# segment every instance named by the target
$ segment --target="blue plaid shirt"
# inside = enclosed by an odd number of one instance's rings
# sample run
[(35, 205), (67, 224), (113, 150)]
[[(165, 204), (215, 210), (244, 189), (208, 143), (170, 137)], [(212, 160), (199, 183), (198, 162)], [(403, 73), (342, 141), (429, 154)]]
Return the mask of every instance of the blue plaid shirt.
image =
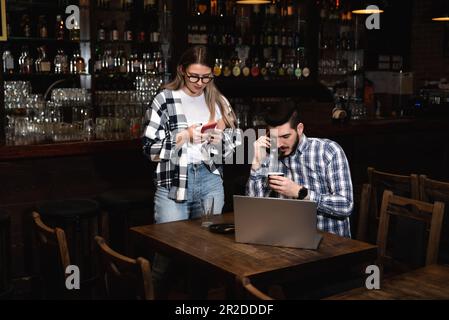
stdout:
[[(310, 200), (317, 203), (318, 210), (317, 225), (318, 229), (346, 237), (351, 237), (349, 217), (353, 210), (353, 189), (348, 161), (343, 150), (336, 142), (326, 139), (308, 138), (303, 135), (295, 153), (279, 161), (279, 171), (283, 172), (286, 177), (307, 188)], [(257, 171), (252, 170), (247, 186), (247, 195), (254, 197), (268, 197), (273, 195), (268, 185), (267, 176), (270, 159), (266, 158)], [(274, 196), (284, 198), (282, 195), (275, 194)]]

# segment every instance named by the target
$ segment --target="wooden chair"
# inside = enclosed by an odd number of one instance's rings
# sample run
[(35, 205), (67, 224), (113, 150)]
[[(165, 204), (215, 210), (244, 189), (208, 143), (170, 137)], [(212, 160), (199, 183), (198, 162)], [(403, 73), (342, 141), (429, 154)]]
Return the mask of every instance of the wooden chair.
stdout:
[[(42, 221), (39, 213), (33, 211), (32, 216), (36, 230), (40, 249), (40, 253), (41, 277), (44, 281), (45, 295), (48, 298), (57, 298), (55, 299), (67, 298), (69, 293), (65, 286), (66, 270), (69, 265), (71, 265), (69, 252), (65, 232), (59, 228), (51, 228)], [(56, 258), (57, 264), (56, 266), (53, 258)]]
[(127, 299), (154, 300), (154, 295), (151, 270), (149, 261), (143, 258), (132, 259), (116, 252), (107, 245), (102, 237), (96, 235), (95, 240), (98, 246), (101, 270), (100, 280), (104, 282), (104, 288), (106, 295), (109, 299)]
[(377, 232), (377, 227), (380, 215), (379, 207), (383, 192), (386, 190), (391, 190), (397, 195), (419, 200), (419, 179), (416, 174), (406, 175), (399, 175), (378, 171), (371, 167), (367, 169), (368, 175), (368, 184), (363, 185), (362, 190), (359, 214), (359, 218), (356, 238), (361, 241), (375, 242), (375, 236)]
[(425, 263), (427, 265), (435, 264), (437, 263), (441, 229), (444, 212), (444, 204), (440, 202), (436, 202), (432, 204), (413, 199), (406, 198), (394, 195), (391, 191), (385, 191), (383, 197), (380, 216), (380, 220), (377, 240), (378, 250), (378, 257), (381, 268), (387, 263), (394, 267), (398, 267), (402, 270), (406, 270), (405, 266), (387, 254), (388, 233), (389, 229), (391, 216), (397, 216), (422, 221), (430, 226)]
[(438, 201), (445, 203), (445, 217), (443, 220), (440, 257), (443, 263), (449, 263), (449, 199), (449, 182), (444, 182), (436, 180), (431, 179), (424, 175), (420, 175), (419, 179), (420, 181), (420, 200), (427, 202), (431, 202)]
[(244, 277), (237, 277), (237, 282), (252, 296), (257, 299), (264, 300), (274, 300), (273, 298), (262, 292), (252, 284), (249, 278), (242, 276)]

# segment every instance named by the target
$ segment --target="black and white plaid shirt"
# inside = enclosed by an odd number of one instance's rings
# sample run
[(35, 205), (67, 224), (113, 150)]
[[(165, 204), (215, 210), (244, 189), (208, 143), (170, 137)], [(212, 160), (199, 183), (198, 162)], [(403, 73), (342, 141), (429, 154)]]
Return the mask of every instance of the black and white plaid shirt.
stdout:
[[(310, 200), (316, 202), (318, 212), (317, 227), (321, 230), (347, 237), (351, 237), (349, 217), (353, 210), (353, 189), (348, 161), (343, 150), (336, 142), (326, 139), (308, 138), (303, 135), (295, 153), (288, 157), (279, 160), (279, 171), (283, 172), (284, 176), (299, 184), (308, 188)], [(269, 162), (268, 157), (257, 171), (252, 171), (247, 186), (247, 195), (255, 197), (269, 197), (272, 192), (268, 186), (267, 177)]]
[[(187, 120), (182, 108), (181, 100), (174, 98), (171, 90), (164, 90), (155, 97), (150, 108), (146, 111), (145, 120), (145, 128), (143, 136), (143, 153), (149, 157), (151, 161), (159, 162), (155, 175), (157, 186), (169, 189), (169, 198), (178, 201), (182, 201), (187, 200), (187, 172), (188, 164), (186, 147), (185, 143), (181, 148), (176, 148), (176, 135), (182, 131), (188, 128)], [(236, 146), (240, 144), (240, 135), (238, 130), (228, 128), (223, 131), (222, 149), (218, 150), (213, 146), (209, 144), (203, 144), (202, 149), (202, 153), (205, 158), (204, 162), (212, 173), (221, 175), (220, 164), (224, 163), (224, 159), (233, 153)]]

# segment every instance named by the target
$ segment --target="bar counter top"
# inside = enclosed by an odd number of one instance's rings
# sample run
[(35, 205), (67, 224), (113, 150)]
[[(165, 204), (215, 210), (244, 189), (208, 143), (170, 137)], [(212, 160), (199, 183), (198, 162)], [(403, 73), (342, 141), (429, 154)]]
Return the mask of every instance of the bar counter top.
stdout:
[[(423, 131), (430, 132), (447, 131), (449, 124), (449, 116), (443, 116), (439, 118), (435, 117), (431, 118), (398, 118), (378, 119), (350, 121), (341, 123), (326, 122), (316, 123), (305, 123), (305, 132), (308, 136), (315, 137), (323, 137), (330, 138), (346, 136), (355, 136), (379, 134), (409, 132), (416, 132)], [(16, 160), (20, 159), (86, 155), (133, 151), (134, 152), (141, 152), (140, 148), (141, 144), (140, 138), (132, 140), (127, 140), (107, 141), (103, 140), (79, 142), (72, 142), (34, 145), (12, 146), (0, 145), (0, 161)]]

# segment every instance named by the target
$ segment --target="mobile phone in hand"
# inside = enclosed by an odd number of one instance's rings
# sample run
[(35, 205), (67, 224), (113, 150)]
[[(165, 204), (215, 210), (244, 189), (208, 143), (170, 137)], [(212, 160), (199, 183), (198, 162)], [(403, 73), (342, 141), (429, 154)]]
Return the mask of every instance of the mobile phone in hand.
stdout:
[(208, 130), (215, 129), (217, 125), (217, 122), (211, 122), (213, 123), (209, 123), (203, 126), (202, 125), (201, 132), (202, 133), (204, 133), (208, 131)]

